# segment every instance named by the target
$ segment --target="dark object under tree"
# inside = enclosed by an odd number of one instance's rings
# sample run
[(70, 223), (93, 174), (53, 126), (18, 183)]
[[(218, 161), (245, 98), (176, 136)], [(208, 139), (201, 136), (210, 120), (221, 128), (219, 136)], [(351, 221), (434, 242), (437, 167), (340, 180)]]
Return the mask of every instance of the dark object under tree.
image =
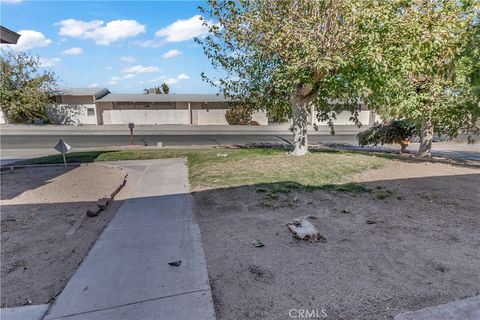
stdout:
[(416, 134), (416, 130), (415, 126), (412, 122), (405, 120), (394, 120), (385, 124), (379, 123), (374, 124), (371, 128), (357, 134), (358, 141), (361, 146), (370, 145), (375, 145), (373, 146), (388, 144), (399, 144), (401, 147), (400, 153), (404, 153), (414, 134)]

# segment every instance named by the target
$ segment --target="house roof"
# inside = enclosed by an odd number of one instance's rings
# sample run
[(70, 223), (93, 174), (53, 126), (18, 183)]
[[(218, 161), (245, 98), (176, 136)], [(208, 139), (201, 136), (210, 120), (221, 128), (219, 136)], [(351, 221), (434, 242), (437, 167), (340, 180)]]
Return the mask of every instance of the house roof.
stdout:
[(20, 35), (17, 33), (9, 29), (2, 26), (0, 26), (0, 43), (11, 44), (16, 44)]
[(109, 94), (96, 101), (103, 102), (226, 102), (230, 100), (220, 95), (214, 94)]
[(54, 93), (58, 95), (80, 96), (93, 96), (97, 99), (104, 97), (104, 96), (109, 94), (111, 92), (106, 88), (60, 88), (54, 91)]

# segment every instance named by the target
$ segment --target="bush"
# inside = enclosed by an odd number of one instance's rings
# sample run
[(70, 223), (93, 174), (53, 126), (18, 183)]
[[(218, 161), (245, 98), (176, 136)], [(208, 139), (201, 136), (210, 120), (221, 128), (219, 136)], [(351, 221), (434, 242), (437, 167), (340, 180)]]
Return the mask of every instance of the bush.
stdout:
[(416, 132), (414, 124), (406, 120), (394, 120), (385, 124), (375, 124), (367, 130), (359, 133), (357, 136), (358, 141), (361, 146), (370, 145), (375, 145), (373, 146), (388, 144), (398, 144), (402, 147), (400, 153), (405, 152), (406, 148), (411, 141), (412, 137)]
[(252, 111), (240, 106), (235, 106), (228, 110), (225, 114), (226, 121), (227, 121), (229, 125), (249, 125), (252, 120)]

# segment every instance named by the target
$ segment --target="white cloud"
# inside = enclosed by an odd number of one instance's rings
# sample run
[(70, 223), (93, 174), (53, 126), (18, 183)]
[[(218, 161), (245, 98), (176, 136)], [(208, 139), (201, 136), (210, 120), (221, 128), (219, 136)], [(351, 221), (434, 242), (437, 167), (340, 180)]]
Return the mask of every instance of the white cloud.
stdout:
[(156, 48), (161, 46), (162, 44), (162, 42), (157, 39), (152, 39), (154, 40), (145, 40), (135, 41), (134, 43), (139, 45), (142, 48)]
[(95, 88), (99, 86), (99, 84), (95, 83), (91, 84), (87, 87), (91, 88)]
[(145, 32), (146, 27), (135, 20), (114, 20), (107, 23), (101, 20), (93, 20), (88, 22), (72, 19), (66, 19), (55, 24), (60, 26), (59, 35), (85, 39), (90, 39), (101, 45), (108, 45), (112, 43), (129, 37), (133, 37)]
[(133, 56), (121, 56), (120, 59), (122, 61), (132, 63), (130, 62), (135, 62), (136, 60), (137, 59)]
[(48, 67), (52, 67), (57, 65), (60, 64), (61, 60), (58, 58), (50, 58), (40, 57), (39, 60), (39, 66), (44, 68)]
[(148, 66), (136, 65), (131, 67), (125, 68), (121, 71), (124, 73), (132, 73), (136, 74), (143, 73), (151, 73), (160, 71), (160, 69), (158, 67), (154, 66)]
[(83, 49), (78, 47), (75, 47), (62, 51), (62, 54), (67, 55), (78, 55), (83, 53)]
[(16, 45), (6, 44), (2, 44), (2, 48), (4, 46), (16, 51), (22, 51), (29, 50), (35, 48), (45, 47), (52, 43), (52, 40), (46, 38), (44, 34), (40, 32), (32, 30), (22, 30), (17, 32), (17, 33), (21, 35)]
[(167, 78), (164, 76), (160, 76), (158, 77), (157, 77), (148, 81), (148, 83), (153, 83), (162, 81), (162, 82)]
[(180, 19), (176, 21), (164, 28), (157, 31), (155, 34), (157, 37), (164, 38), (168, 42), (179, 42), (193, 39), (194, 37), (198, 37), (203, 35), (208, 32), (208, 28), (202, 25), (203, 21), (200, 19), (201, 15), (197, 15), (185, 20)]
[(178, 75), (176, 76), (178, 77), (172, 78), (160, 77), (152, 80), (152, 81), (149, 82), (152, 82), (162, 81), (169, 85), (173, 85), (177, 84), (181, 81), (190, 79), (190, 78), (187, 74), (183, 73)]
[(188, 74), (183, 73), (181, 75), (180, 73), (177, 77), (178, 80), (187, 80), (191, 78), (187, 75)]
[(135, 74), (125, 74), (127, 75), (119, 76), (114, 76), (110, 78), (109, 84), (116, 84), (120, 82), (121, 81), (135, 77)]
[(178, 56), (182, 54), (182, 51), (175, 49), (168, 51), (161, 56), (165, 59), (167, 59), (172, 58)]
[(106, 66), (105, 69), (110, 70), (114, 68), (111, 66)]

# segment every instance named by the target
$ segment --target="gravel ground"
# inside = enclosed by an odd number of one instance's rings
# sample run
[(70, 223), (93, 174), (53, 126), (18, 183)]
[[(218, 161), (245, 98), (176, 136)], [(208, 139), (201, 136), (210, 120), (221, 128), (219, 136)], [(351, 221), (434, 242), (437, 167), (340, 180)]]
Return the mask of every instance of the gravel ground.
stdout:
[(41, 304), (51, 302), (63, 288), (103, 229), (114, 215), (119, 205), (116, 201), (97, 217), (86, 219), (72, 236), (67, 238), (66, 234), (73, 224), (80, 219), (88, 207), (98, 199), (111, 194), (124, 178), (125, 173), (117, 168), (94, 165), (65, 168), (58, 166), (1, 171), (1, 301), (2, 307), (10, 307), (29, 304)]
[[(255, 186), (200, 191), (195, 193), (197, 211), (218, 320), (235, 319), (290, 319), (302, 309), (313, 310), (320, 319), (326, 313), (326, 319), (391, 319), (400, 312), (427, 307), (478, 294), (480, 290), (479, 272), (480, 268), (480, 170), (457, 167), (441, 164), (393, 161), (385, 167), (355, 176), (352, 180), (361, 182), (372, 191), (361, 193), (320, 190), (309, 191), (298, 189), (269, 194)], [(310, 219), (327, 241), (312, 243), (293, 239), (285, 224), (293, 218), (301, 218), (310, 215), (316, 219)], [(257, 248), (250, 243), (258, 239), (266, 246)]]

